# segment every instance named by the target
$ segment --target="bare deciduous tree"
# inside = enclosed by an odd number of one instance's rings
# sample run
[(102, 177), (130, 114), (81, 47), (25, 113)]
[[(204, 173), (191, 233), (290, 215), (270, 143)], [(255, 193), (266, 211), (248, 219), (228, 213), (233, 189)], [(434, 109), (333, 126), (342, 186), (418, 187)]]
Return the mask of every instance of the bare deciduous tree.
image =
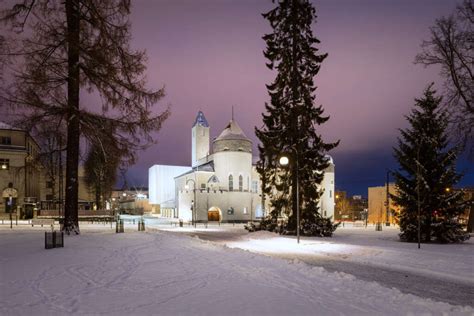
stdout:
[[(13, 84), (2, 87), (0, 95), (2, 101), (28, 116), (27, 124), (33, 130), (42, 120), (65, 121), (67, 127), (65, 216), (63, 230), (79, 234), (78, 217), (78, 170), (81, 135), (91, 143), (102, 137), (112, 137), (129, 162), (133, 162), (136, 150), (141, 149), (152, 142), (151, 132), (158, 130), (170, 111), (165, 109), (159, 113), (152, 108), (164, 95), (164, 89), (147, 89), (145, 78), (145, 52), (133, 50), (130, 46), (129, 0), (18, 0), (16, 4), (2, 11), (2, 18), (13, 32), (6, 37), (1, 46), (3, 56), (8, 56)], [(101, 106), (80, 103), (80, 96), (88, 93), (100, 96)], [(101, 130), (104, 125), (115, 127), (110, 131)]]
[(422, 52), (416, 56), (415, 62), (426, 66), (437, 65), (441, 67), (441, 74), (446, 79), (444, 84), (445, 88), (445, 99), (446, 105), (452, 108), (452, 114), (451, 121), (453, 129), (464, 143), (472, 158), (474, 158), (474, 8), (472, 0), (465, 0), (459, 7), (458, 5), (456, 12), (450, 16), (437, 19), (435, 25), (430, 29), (431, 33), (431, 39), (422, 42)]

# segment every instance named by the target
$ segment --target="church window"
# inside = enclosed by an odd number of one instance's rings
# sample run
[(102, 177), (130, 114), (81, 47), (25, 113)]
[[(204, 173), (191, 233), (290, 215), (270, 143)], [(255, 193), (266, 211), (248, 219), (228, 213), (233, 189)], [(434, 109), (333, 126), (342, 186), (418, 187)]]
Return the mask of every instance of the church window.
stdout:
[(231, 173), (229, 176), (229, 191), (233, 191), (233, 177)]
[(243, 176), (241, 175), (239, 175), (239, 191), (243, 191)]
[(258, 181), (252, 181), (252, 192), (257, 193), (258, 191)]

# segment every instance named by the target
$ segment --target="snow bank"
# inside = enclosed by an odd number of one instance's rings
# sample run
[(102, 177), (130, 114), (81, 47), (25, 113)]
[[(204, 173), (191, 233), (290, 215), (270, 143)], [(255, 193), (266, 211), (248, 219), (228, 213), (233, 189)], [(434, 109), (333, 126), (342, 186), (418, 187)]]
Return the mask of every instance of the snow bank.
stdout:
[(64, 249), (43, 250), (43, 228), (12, 230), (0, 226), (0, 243), (2, 251), (0, 262), (0, 315), (100, 314), (121, 315), (131, 314), (190, 315), (406, 315), (410, 314), (455, 315), (472, 315), (474, 311), (471, 307), (460, 307), (424, 299), (373, 283), (365, 282), (343, 273), (329, 273), (321, 268), (313, 268), (298, 261), (291, 262), (226, 247), (169, 232), (159, 232), (115, 234), (113, 229), (99, 225), (89, 226), (82, 225), (80, 236), (66, 237)]
[(421, 249), (417, 249), (417, 244), (400, 242), (398, 238), (398, 228), (384, 227), (384, 231), (378, 232), (370, 228), (345, 228), (338, 229), (333, 238), (313, 238), (303, 237), (299, 246), (293, 236), (281, 236), (277, 234), (265, 231), (261, 231), (240, 236), (239, 240), (226, 242), (229, 247), (242, 249), (265, 254), (301, 254), (324, 257), (330, 259), (350, 261), (372, 266), (388, 267), (392, 269), (414, 273), (427, 276), (434, 276), (439, 279), (451, 280), (460, 283), (474, 285), (474, 240), (472, 239), (464, 243), (456, 244), (422, 244)]

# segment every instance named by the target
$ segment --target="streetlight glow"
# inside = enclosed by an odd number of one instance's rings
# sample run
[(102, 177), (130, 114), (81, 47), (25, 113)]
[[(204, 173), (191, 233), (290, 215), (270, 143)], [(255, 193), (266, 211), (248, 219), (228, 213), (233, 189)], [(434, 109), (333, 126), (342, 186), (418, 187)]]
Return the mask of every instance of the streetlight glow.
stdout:
[(7, 165), (6, 164), (2, 164), (1, 167), (4, 171), (5, 170), (7, 169)]
[(279, 161), (280, 165), (285, 166), (289, 164), (289, 160), (288, 157), (284, 156), (283, 156), (281, 157), (280, 157)]

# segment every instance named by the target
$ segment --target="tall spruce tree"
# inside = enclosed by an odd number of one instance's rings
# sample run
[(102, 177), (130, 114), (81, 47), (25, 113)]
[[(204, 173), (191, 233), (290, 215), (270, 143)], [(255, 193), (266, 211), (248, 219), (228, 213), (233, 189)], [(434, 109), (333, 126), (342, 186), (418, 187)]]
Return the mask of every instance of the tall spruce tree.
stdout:
[[(316, 129), (318, 125), (325, 123), (330, 118), (323, 115), (322, 105), (315, 106), (315, 92), (314, 77), (318, 74), (321, 64), (328, 54), (319, 54), (315, 45), (321, 43), (313, 34), (311, 26), (316, 17), (315, 9), (308, 0), (281, 0), (277, 7), (262, 16), (270, 22), (273, 32), (263, 37), (267, 45), (264, 55), (268, 59), (267, 68), (278, 71), (274, 82), (266, 86), (271, 99), (270, 104), (266, 104), (266, 113), (263, 113), (263, 126), (256, 129), (256, 134), (260, 141), (260, 161), (257, 169), (264, 181), (263, 192), (269, 196), (271, 207), (270, 219), (266, 221), (274, 224), (277, 216), (282, 212), (286, 212), (290, 218), (284, 230), (288, 233), (294, 233), (296, 226), (296, 211), (297, 205), (296, 184), (299, 180), (299, 199), (303, 234), (312, 235), (332, 235), (333, 228), (328, 219), (322, 219), (318, 209), (318, 202), (323, 192), (319, 186), (323, 179), (325, 170), (329, 165), (329, 159), (326, 155), (328, 151), (336, 147), (338, 143), (325, 143)], [(290, 166), (286, 171), (278, 165), (279, 157), (284, 153), (290, 156)]]
[(413, 242), (418, 240), (418, 206), (420, 213), (420, 233), (422, 242), (429, 242), (433, 240), (439, 242), (455, 242), (467, 240), (470, 236), (461, 229), (461, 225), (457, 221), (457, 217), (464, 211), (465, 207), (461, 192), (452, 189), (462, 176), (456, 172), (456, 161), (460, 148), (455, 146), (450, 148), (447, 130), (449, 124), (447, 111), (440, 107), (442, 97), (437, 97), (431, 85), (424, 91), (423, 97), (415, 100), (415, 107), (407, 117), (410, 127), (400, 130), (402, 136), (398, 140), (398, 148), (394, 148), (394, 154), (399, 164), (399, 170), (395, 174), (397, 194), (392, 196), (394, 200), (401, 208), (400, 218), (401, 240)]

